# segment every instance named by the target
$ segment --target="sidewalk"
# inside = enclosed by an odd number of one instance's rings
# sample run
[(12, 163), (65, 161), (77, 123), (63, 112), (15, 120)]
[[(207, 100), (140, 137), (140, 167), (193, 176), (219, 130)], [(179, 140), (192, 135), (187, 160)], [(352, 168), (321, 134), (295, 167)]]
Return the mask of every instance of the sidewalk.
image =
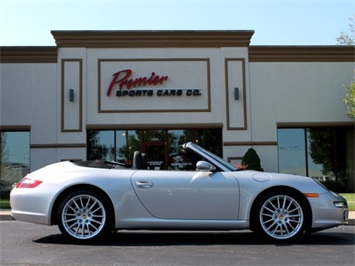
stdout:
[[(0, 209), (0, 221), (7, 220), (13, 220), (11, 216), (11, 210), (7, 209)], [(349, 214), (349, 225), (355, 225), (355, 211), (350, 211)]]

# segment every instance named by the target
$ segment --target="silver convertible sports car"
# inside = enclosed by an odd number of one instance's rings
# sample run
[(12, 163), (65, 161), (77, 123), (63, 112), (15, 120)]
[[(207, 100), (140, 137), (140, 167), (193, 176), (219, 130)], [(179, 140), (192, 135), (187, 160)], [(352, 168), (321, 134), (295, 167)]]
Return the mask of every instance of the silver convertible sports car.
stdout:
[(346, 224), (348, 220), (347, 202), (344, 198), (326, 188), (317, 181), (309, 177), (244, 170), (240, 171), (222, 159), (193, 143), (182, 144), (180, 153), (172, 167), (180, 164), (191, 165), (190, 170), (147, 170), (145, 154), (135, 152), (132, 166), (107, 161), (61, 162), (49, 165), (29, 174), (21, 180), (11, 192), (10, 200), (13, 219), (47, 225), (57, 225), (64, 236), (81, 243), (102, 239), (110, 233), (120, 230), (236, 230), (249, 229), (265, 237), (280, 241), (292, 240), (304, 234)]

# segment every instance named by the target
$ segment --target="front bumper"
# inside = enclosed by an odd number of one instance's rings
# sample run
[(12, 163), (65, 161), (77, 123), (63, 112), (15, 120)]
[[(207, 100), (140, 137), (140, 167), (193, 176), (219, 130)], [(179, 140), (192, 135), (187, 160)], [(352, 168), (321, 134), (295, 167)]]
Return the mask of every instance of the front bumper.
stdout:
[[(324, 194), (320, 194), (318, 198), (313, 199), (309, 199), (313, 211), (312, 220), (312, 229), (318, 229), (335, 227), (341, 225), (345, 225), (349, 223), (349, 211), (347, 207), (347, 203), (345, 199), (338, 195), (334, 193), (326, 193)], [(344, 201), (344, 207), (336, 207), (334, 203), (340, 201)]]

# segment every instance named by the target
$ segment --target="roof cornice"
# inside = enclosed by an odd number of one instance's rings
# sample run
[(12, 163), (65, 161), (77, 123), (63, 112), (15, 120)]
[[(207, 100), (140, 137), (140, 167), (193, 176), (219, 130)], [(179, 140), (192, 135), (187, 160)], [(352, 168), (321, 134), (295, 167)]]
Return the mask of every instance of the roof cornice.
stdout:
[(75, 47), (98, 48), (137, 48), (192, 47), (200, 48), (209, 47), (248, 47), (254, 31), (244, 30), (246, 31), (51, 31), (58, 47)]
[(249, 62), (355, 62), (355, 46), (334, 45), (332, 46), (249, 46)]
[[(351, 62), (355, 63), (355, 46), (333, 45), (335, 46), (251, 46), (248, 48), (249, 52), (249, 62)], [(0, 63), (57, 63), (58, 53), (58, 47), (54, 46), (50, 47), (46, 46), (4, 46), (0, 48)]]
[(0, 48), (0, 62), (3, 63), (57, 63), (58, 48), (54, 46), (53, 47), (43, 46), (34, 46), (30, 47), (22, 46), (4, 46)]

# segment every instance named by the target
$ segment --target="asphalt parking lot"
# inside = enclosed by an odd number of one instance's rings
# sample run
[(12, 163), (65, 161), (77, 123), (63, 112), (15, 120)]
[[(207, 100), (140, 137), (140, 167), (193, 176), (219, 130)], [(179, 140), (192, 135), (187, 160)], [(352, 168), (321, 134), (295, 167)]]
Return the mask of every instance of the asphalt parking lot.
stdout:
[(355, 226), (341, 226), (314, 233), (299, 240), (288, 243), (281, 243), (264, 239), (249, 230), (235, 231), (150, 231), (143, 230), (133, 231), (122, 230), (109, 236), (100, 243), (84, 245), (76, 244), (71, 242), (61, 235), (57, 226), (48, 226), (8, 220), (0, 222), (1, 239), (0, 244), (0, 265), (5, 266), (9, 265), (66, 266), (88, 265), (92, 266), (105, 265), (124, 266), (131, 265), (178, 266), (182, 265), (209, 266), (229, 265), (248, 266), (301, 266), (332, 266), (336, 265), (347, 266), (355, 265), (354, 249), (355, 241)]

